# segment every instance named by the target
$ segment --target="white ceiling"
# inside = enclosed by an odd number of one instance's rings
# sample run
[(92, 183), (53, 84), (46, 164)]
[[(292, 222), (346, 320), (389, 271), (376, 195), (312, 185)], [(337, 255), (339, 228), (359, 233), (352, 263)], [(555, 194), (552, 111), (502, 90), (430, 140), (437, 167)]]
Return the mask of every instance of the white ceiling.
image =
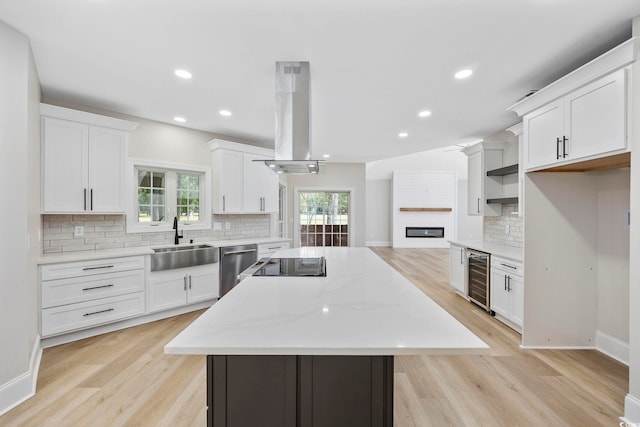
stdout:
[[(312, 81), (312, 130), (313, 158), (330, 152), (332, 161), (370, 161), (476, 140), (517, 123), (518, 117), (505, 109), (532, 89), (538, 89), (631, 36), (631, 19), (640, 14), (639, 0), (173, 0), (1, 0), (0, 19), (29, 36), (45, 98), (71, 102), (174, 124), (173, 116), (186, 116), (188, 127), (274, 146), (274, 62), (286, 60), (310, 60)], [(454, 80), (454, 71), (470, 67), (476, 72), (469, 80)], [(193, 73), (193, 79), (184, 82), (173, 75), (174, 68), (186, 68)], [(422, 108), (432, 110), (432, 116), (423, 120), (416, 115)], [(234, 114), (227, 118), (218, 115), (219, 109), (228, 109)], [(401, 130), (410, 133), (406, 139), (397, 138)]]

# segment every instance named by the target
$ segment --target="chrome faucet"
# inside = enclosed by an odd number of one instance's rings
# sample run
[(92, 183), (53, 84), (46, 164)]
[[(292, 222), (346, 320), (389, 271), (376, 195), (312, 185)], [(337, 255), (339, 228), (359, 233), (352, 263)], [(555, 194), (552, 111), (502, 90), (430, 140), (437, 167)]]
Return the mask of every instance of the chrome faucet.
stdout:
[(179, 243), (179, 239), (184, 237), (182, 233), (179, 234), (178, 231), (178, 221), (177, 217), (178, 216), (174, 217), (173, 228), (175, 230), (174, 243), (174, 244), (178, 245)]

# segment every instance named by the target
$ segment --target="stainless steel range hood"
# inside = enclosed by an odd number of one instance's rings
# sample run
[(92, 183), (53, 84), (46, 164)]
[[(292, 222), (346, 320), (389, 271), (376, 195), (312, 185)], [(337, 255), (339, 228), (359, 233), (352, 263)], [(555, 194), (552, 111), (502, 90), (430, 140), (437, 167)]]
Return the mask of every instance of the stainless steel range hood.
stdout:
[(318, 173), (320, 161), (311, 159), (310, 94), (310, 69), (309, 62), (282, 61), (276, 63), (275, 78), (276, 98), (275, 160), (264, 160), (265, 164), (276, 172), (289, 174), (294, 173)]

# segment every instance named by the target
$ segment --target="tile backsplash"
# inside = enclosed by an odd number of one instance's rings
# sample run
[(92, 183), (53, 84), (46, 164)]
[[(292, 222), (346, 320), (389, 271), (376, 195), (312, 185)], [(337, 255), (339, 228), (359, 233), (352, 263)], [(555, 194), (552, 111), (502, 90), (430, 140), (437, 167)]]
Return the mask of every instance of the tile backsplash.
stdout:
[[(523, 218), (513, 213), (518, 211), (518, 204), (504, 204), (502, 208), (501, 216), (484, 216), (484, 241), (487, 242), (501, 244), (519, 248), (523, 247), (523, 241), (524, 229)], [(507, 234), (507, 225), (510, 231)]]
[[(42, 215), (43, 237), (43, 253), (57, 253), (143, 246), (149, 246), (173, 244), (174, 232), (133, 233), (125, 233), (125, 215)], [(184, 231), (181, 242), (213, 240), (224, 240), (270, 237), (270, 214), (256, 214), (254, 215), (213, 215), (212, 222), (222, 222), (222, 230), (209, 229), (205, 230)], [(74, 237), (74, 230), (76, 226), (84, 226), (84, 235), (80, 237)], [(225, 223), (230, 223), (230, 229), (226, 230)]]

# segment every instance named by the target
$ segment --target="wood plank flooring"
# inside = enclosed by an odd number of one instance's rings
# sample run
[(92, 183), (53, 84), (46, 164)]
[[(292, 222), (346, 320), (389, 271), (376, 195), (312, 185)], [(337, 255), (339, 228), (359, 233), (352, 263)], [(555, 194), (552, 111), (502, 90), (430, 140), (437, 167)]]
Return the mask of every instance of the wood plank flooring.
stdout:
[[(448, 249), (407, 249), (373, 248), (377, 254), (491, 346), (491, 354), (483, 356), (402, 356), (396, 358), (394, 398), (395, 426), (403, 427), (418, 426), (618, 426), (628, 385), (628, 367), (595, 351), (520, 350), (520, 335), (456, 295), (448, 284)], [(43, 353), (36, 396), (0, 417), (0, 426), (53, 426), (57, 427), (96, 426), (205, 426), (205, 358), (200, 356), (163, 355), (163, 346), (202, 312), (200, 311), (47, 349)]]

